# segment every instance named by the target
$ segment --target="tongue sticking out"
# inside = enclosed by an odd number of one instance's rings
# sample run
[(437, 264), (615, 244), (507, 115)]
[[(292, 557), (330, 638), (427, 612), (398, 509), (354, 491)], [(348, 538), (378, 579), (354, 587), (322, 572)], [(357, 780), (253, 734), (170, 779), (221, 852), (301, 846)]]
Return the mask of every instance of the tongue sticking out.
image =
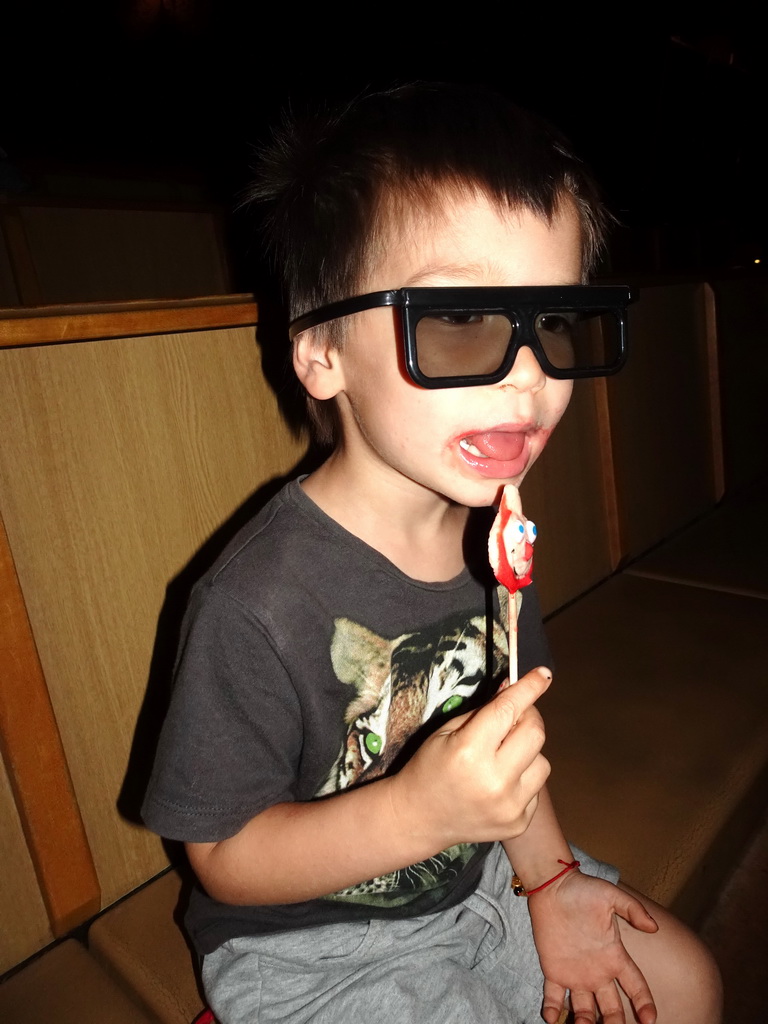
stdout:
[(468, 436), (463, 440), (476, 449), (482, 456), (501, 461), (510, 461), (519, 457), (523, 450), (526, 437), (525, 433), (518, 432), (493, 431)]

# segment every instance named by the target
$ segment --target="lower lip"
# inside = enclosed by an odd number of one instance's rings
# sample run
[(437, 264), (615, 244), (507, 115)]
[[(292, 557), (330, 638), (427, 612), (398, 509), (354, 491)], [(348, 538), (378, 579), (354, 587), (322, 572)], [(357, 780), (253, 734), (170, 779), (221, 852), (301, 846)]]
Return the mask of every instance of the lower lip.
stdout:
[(525, 441), (521, 453), (516, 459), (507, 461), (495, 459), (488, 457), (475, 456), (468, 452), (457, 443), (459, 455), (463, 462), (475, 473), (485, 478), (497, 480), (514, 478), (523, 473), (530, 461), (530, 436), (526, 435)]

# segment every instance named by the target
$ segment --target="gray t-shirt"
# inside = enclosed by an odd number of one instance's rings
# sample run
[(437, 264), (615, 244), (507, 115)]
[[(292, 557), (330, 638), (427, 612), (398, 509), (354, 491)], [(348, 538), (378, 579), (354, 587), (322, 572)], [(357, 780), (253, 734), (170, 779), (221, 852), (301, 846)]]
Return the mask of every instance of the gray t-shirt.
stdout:
[[(211, 843), (234, 835), (253, 817), (274, 804), (322, 797), (397, 770), (427, 733), (444, 719), (488, 701), (507, 672), (507, 642), (485, 548), (492, 510), (475, 511), (466, 552), (467, 568), (451, 582), (425, 583), (408, 578), (390, 561), (325, 515), (293, 480), (240, 533), (192, 593), (182, 633), (173, 692), (143, 810), (146, 825), (168, 839)], [(376, 916), (410, 916), (437, 911), (462, 900), (475, 888), (489, 844), (460, 844), (426, 861), (319, 899), (291, 905), (236, 907), (220, 904), (198, 889), (192, 897), (186, 923), (199, 952), (207, 953), (229, 938)], [(519, 624), (520, 674), (549, 659), (533, 587), (525, 589)], [(360, 843), (375, 832), (376, 822), (360, 822)]]

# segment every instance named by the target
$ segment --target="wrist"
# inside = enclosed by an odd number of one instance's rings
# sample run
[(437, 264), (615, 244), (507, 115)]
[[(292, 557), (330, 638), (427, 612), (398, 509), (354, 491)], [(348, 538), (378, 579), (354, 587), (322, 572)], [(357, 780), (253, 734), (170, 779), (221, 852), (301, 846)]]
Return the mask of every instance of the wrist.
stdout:
[(415, 800), (405, 777), (400, 773), (376, 781), (376, 784), (387, 803), (392, 834), (398, 837), (404, 848), (409, 851), (409, 864), (430, 857), (454, 844), (455, 840), (446, 835), (443, 829), (435, 826), (431, 819), (430, 808)]
[(516, 840), (506, 840), (503, 845), (513, 868), (513, 872), (518, 876), (525, 890), (531, 891), (548, 882), (568, 863), (572, 862), (575, 858), (570, 846), (560, 834), (537, 836), (536, 841), (529, 844), (527, 834)]
[(526, 888), (519, 877), (515, 875), (512, 881), (512, 888), (516, 896), (525, 896), (530, 897), (544, 890), (557, 883), (569, 873), (579, 868), (580, 862), (576, 859), (568, 861), (558, 859), (557, 864), (562, 865), (561, 869), (545, 880), (530, 888)]

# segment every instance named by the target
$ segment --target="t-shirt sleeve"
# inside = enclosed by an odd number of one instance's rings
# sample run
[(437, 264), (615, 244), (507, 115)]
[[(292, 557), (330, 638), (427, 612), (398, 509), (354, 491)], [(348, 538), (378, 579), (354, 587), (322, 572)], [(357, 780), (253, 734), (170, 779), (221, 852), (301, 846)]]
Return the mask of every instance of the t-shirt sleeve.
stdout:
[(210, 584), (194, 592), (184, 623), (170, 706), (160, 736), (153, 772), (141, 811), (147, 827), (169, 839), (196, 842), (215, 842), (235, 834), (252, 818), (273, 804), (296, 799), (295, 787), (302, 740), (300, 707), (290, 677), (260, 622), (237, 601)]

